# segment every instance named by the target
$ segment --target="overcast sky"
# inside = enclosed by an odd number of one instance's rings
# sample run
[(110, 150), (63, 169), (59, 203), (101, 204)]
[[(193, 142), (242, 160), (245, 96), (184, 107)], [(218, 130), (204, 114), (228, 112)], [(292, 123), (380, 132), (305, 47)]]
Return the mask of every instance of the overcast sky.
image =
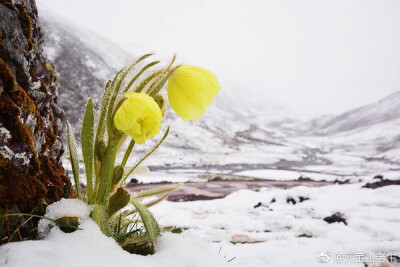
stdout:
[(149, 51), (156, 51), (163, 57), (169, 58), (173, 53), (177, 53), (181, 61), (209, 68), (218, 75), (225, 90), (235, 90), (243, 88), (249, 96), (253, 96), (265, 102), (281, 103), (300, 114), (322, 114), (337, 113), (378, 100), (400, 89), (400, 0), (220, 0), (205, 0), (201, 1), (179, 0), (140, 1), (130, 0), (37, 0), (39, 6), (58, 13), (74, 23), (106, 37), (137, 54)]

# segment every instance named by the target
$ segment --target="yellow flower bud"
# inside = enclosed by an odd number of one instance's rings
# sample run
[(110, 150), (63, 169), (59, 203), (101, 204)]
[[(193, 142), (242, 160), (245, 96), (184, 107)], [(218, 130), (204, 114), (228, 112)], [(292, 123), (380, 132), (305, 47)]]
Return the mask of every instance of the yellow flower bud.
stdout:
[(189, 120), (199, 120), (203, 115), (207, 107), (210, 106), (221, 87), (215, 74), (208, 70), (200, 67), (187, 65), (181, 65), (174, 73), (168, 81), (168, 99), (172, 108), (185, 122)]
[(118, 109), (115, 114), (114, 118), (114, 122), (117, 129), (132, 137), (133, 140), (138, 144), (143, 144), (145, 140), (153, 137), (160, 132), (162, 115), (159, 107), (152, 97), (144, 93), (127, 92), (125, 95), (126, 99)]

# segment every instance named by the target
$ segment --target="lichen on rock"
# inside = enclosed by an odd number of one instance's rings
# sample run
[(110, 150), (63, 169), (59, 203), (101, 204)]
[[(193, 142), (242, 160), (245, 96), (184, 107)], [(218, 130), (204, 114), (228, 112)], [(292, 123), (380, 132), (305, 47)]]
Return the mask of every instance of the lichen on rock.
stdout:
[[(63, 117), (63, 112), (58, 103), (58, 91), (59, 85), (53, 67), (49, 68), (51, 63), (42, 55), (43, 32), (34, 0), (0, 0), (0, 209), (11, 211), (31, 212), (58, 200), (66, 194), (70, 187), (70, 183), (61, 164), (61, 159), (64, 149), (59, 133)], [(11, 229), (14, 225), (8, 225)]]

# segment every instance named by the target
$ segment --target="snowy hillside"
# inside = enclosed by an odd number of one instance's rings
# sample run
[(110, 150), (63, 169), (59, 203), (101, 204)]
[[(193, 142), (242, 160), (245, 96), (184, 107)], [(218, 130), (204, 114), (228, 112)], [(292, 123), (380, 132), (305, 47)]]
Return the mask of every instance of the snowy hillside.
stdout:
[(87, 97), (92, 97), (96, 100), (99, 101), (107, 79), (111, 77), (123, 66), (128, 63), (132, 56), (115, 44), (90, 32), (80, 32), (77, 27), (68, 27), (68, 23), (45, 12), (41, 12), (41, 19), (45, 33), (44, 54), (56, 65), (56, 70), (59, 74), (59, 81), (61, 85), (61, 89), (59, 93), (59, 98), (65, 112), (66, 118), (75, 126), (83, 112)]
[[(321, 148), (323, 147), (325, 153), (336, 153), (345, 154), (349, 157), (358, 157), (359, 161), (365, 161), (365, 168), (370, 169), (370, 167), (379, 165), (382, 170), (391, 170), (395, 172), (399, 170), (400, 160), (399, 151), (400, 153), (400, 91), (399, 91), (377, 102), (355, 109), (349, 111), (340, 115), (327, 118), (319, 118), (300, 126), (303, 132), (304, 142), (309, 145), (316, 144)], [(341, 162), (347, 162), (343, 158)]]
[(396, 121), (400, 118), (400, 91), (399, 91), (377, 102), (355, 109), (349, 111), (338, 116), (329, 117), (324, 119), (317, 119), (313, 120), (307, 125), (309, 130), (310, 130), (314, 133), (323, 135), (355, 130), (368, 128), (378, 124)]

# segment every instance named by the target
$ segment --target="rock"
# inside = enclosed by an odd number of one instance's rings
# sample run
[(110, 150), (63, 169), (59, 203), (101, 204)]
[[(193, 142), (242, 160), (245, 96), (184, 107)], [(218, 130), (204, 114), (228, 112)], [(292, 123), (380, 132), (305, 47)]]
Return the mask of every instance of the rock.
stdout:
[(374, 179), (383, 180), (383, 175), (376, 175), (372, 178)]
[(286, 202), (289, 204), (290, 203), (294, 205), (297, 203), (295, 199), (292, 197), (287, 197)]
[(129, 183), (133, 184), (137, 184), (138, 182), (139, 181), (135, 178), (132, 178)]
[(396, 180), (391, 180), (385, 179), (384, 180), (382, 176), (381, 180), (376, 182), (370, 183), (365, 184), (363, 187), (364, 188), (376, 189), (377, 188), (392, 185), (400, 185), (400, 179)]
[(263, 203), (259, 202), (254, 206), (254, 208), (258, 208), (262, 206), (262, 204)]
[(330, 224), (332, 223), (336, 223), (336, 222), (338, 223), (343, 222), (346, 226), (347, 224), (346, 219), (342, 216), (345, 216), (341, 213), (337, 212), (330, 216), (324, 218), (324, 222), (325, 221)]
[(230, 242), (233, 243), (252, 243), (257, 242), (252, 238), (247, 235), (239, 234), (237, 235), (235, 235), (232, 237)]
[(218, 176), (217, 176), (212, 179), (208, 181), (223, 181), (222, 177)]
[(0, 208), (13, 211), (30, 212), (60, 199), (71, 187), (70, 181), (65, 174), (60, 159), (64, 151), (64, 147), (60, 137), (60, 133), (63, 127), (63, 111), (58, 102), (58, 94), (59, 84), (52, 64), (42, 54), (43, 33), (35, 2), (31, 0), (0, 0), (0, 7), (0, 167)]
[(307, 197), (299, 196), (299, 201), (300, 203), (306, 201), (310, 199)]

